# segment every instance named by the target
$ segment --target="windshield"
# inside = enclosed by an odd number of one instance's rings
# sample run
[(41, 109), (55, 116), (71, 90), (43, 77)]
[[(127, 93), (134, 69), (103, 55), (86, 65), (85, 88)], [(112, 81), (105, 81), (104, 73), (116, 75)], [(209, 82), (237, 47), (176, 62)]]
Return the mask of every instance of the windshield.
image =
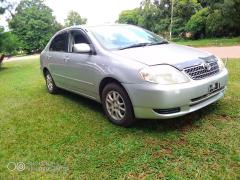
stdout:
[(150, 45), (154, 45), (168, 42), (159, 36), (151, 32), (141, 28), (135, 26), (125, 25), (116, 25), (114, 26), (104, 26), (94, 27), (90, 28), (90, 30), (103, 47), (109, 50), (117, 50), (143, 46)]

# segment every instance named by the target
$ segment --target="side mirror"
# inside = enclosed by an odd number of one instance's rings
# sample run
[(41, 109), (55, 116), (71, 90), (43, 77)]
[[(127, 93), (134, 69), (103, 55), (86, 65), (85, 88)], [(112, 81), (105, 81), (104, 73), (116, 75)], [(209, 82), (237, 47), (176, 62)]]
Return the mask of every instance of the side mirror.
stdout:
[(74, 44), (73, 48), (73, 52), (78, 53), (90, 53), (91, 52), (91, 48), (89, 44), (84, 43), (80, 43), (78, 44)]

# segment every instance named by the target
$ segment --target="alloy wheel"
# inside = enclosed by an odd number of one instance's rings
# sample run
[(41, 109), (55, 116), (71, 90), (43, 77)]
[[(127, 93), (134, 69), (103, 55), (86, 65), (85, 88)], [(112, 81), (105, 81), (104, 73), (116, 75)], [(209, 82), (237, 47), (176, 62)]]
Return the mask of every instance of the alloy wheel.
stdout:
[(118, 121), (123, 119), (125, 117), (126, 111), (126, 106), (124, 101), (121, 95), (116, 91), (111, 91), (107, 94), (106, 98), (106, 102), (105, 100), (107, 110), (109, 114), (113, 119), (118, 120)]
[(53, 81), (53, 80), (50, 74), (47, 74), (46, 78), (47, 86), (50, 91), (52, 91), (54, 86)]

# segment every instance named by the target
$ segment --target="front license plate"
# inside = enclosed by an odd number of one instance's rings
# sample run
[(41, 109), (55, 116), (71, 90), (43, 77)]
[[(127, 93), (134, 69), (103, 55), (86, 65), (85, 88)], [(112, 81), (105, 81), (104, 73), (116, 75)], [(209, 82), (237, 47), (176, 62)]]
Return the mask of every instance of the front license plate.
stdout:
[(220, 87), (221, 87), (219, 82), (217, 82), (213, 84), (212, 83), (209, 87), (209, 91), (208, 89), (209, 93), (212, 93), (220, 89)]

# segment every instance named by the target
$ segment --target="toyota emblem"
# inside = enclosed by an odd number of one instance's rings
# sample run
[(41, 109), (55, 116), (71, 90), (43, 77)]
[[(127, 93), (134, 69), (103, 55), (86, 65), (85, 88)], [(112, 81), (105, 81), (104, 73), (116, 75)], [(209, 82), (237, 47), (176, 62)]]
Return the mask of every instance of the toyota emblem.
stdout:
[(211, 70), (211, 65), (208, 63), (203, 63), (203, 65), (204, 69), (209, 70), (207, 71)]

